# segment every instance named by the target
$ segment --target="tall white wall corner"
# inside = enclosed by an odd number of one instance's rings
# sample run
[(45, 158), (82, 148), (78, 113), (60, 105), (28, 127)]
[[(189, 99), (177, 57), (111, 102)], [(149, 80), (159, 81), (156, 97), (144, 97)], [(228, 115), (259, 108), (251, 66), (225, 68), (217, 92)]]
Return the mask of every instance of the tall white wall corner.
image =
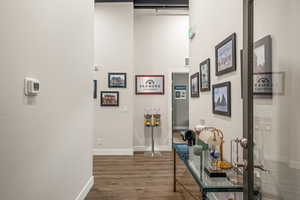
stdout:
[(75, 200), (84, 200), (91, 189), (93, 187), (94, 183), (94, 176), (91, 176), (90, 178), (84, 186), (82, 190), (81, 190), (79, 194), (76, 198)]

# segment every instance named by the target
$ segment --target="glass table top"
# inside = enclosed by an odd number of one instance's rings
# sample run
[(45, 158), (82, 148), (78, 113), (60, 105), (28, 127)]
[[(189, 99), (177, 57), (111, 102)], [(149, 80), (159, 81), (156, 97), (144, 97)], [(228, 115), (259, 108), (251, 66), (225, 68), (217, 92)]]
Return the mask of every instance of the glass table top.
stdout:
[[(230, 192), (230, 191), (234, 192), (238, 192), (243, 190), (243, 185), (234, 184), (231, 182), (226, 178), (217, 178), (209, 177), (205, 171), (202, 169), (201, 171), (200, 162), (200, 156), (192, 156), (192, 158), (189, 154), (189, 148), (187, 144), (174, 144), (174, 148), (175, 148), (177, 154), (185, 164), (200, 187), (205, 191), (203, 192)], [(237, 173), (232, 170), (227, 170), (226, 173), (228, 174), (233, 173)]]

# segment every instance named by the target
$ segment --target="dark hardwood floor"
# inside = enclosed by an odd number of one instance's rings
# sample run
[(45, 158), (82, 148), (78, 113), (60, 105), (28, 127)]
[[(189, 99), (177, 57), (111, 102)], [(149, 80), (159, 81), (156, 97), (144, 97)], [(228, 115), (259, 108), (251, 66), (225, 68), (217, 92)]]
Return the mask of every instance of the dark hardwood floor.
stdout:
[[(153, 158), (149, 157), (145, 157), (143, 153), (135, 153), (134, 156), (94, 156), (94, 170), (95, 184), (85, 200), (188, 200), (197, 199), (201, 196), (198, 188), (192, 177), (185, 169), (185, 167), (178, 157), (177, 160), (177, 177), (182, 184), (177, 184), (177, 192), (173, 193), (173, 173), (172, 152), (165, 152), (159, 157)], [(184, 187), (189, 188), (189, 193)]]

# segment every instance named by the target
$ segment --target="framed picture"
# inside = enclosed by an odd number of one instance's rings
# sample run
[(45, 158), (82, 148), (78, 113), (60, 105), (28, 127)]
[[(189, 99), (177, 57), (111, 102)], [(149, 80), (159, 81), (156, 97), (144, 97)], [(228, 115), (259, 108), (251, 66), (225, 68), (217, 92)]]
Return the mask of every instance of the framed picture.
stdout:
[(272, 72), (272, 39), (270, 35), (267, 36), (255, 42), (254, 53), (254, 58), (253, 56), (254, 61), (253, 72), (256, 73), (267, 73)]
[(212, 97), (213, 105), (213, 113), (216, 114), (227, 116), (231, 116), (231, 83), (229, 82), (225, 82), (219, 84), (213, 85), (213, 93)]
[(136, 75), (136, 95), (164, 95), (164, 75)]
[(183, 85), (182, 86), (180, 85), (176, 85), (178, 86), (174, 86), (174, 92), (175, 96), (174, 94), (176, 100), (185, 100), (187, 96), (187, 87)]
[(93, 80), (93, 98), (96, 99), (97, 99), (97, 80)]
[(272, 83), (272, 73), (270, 72), (266, 73), (254, 73), (253, 76), (253, 94), (256, 95), (271, 95), (273, 94)]
[(200, 64), (200, 91), (209, 91), (211, 90), (210, 81), (210, 59), (208, 59), (206, 60), (201, 63)]
[(255, 42), (254, 55), (253, 76), (253, 84), (254, 92), (253, 90), (254, 95), (258, 96), (261, 95), (266, 95), (271, 97), (273, 95), (272, 82), (272, 40), (270, 35), (267, 36)]
[(253, 91), (254, 89), (254, 95), (267, 95), (271, 96), (274, 94), (280, 95), (284, 95), (285, 83), (285, 73), (283, 72), (267, 72), (265, 73), (255, 73), (253, 78), (254, 86)]
[(194, 74), (193, 74), (190, 79), (190, 83), (191, 87), (190, 85), (191, 91), (191, 97), (199, 97), (199, 72), (198, 72)]
[(234, 33), (220, 43), (215, 47), (215, 52), (216, 72), (216, 76), (219, 76), (236, 70), (236, 33)]
[(127, 86), (126, 73), (108, 73), (108, 87), (111, 88), (126, 88)]
[(101, 91), (101, 106), (119, 106), (119, 92), (117, 91)]

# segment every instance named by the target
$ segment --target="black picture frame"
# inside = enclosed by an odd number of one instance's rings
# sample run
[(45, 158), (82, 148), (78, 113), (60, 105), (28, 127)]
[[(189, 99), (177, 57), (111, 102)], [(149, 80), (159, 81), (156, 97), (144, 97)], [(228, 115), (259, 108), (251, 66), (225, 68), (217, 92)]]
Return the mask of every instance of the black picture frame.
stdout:
[[(209, 58), (204, 61), (200, 63), (199, 67), (200, 75), (200, 91), (203, 92), (210, 91), (211, 89), (211, 85), (210, 68), (210, 58)], [(205, 85), (207, 85), (205, 88), (204, 77), (205, 74), (207, 75), (207, 82), (209, 82)], [(205, 66), (207, 66), (207, 72), (205, 73), (203, 72), (203, 66), (207, 65)]]
[[(216, 84), (212, 86), (213, 90), (212, 88), (213, 96), (212, 94), (213, 113), (216, 114), (231, 117), (231, 82), (224, 82), (222, 83)], [(227, 90), (223, 91), (221, 91), (222, 88), (224, 88)], [(222, 94), (219, 94), (220, 92)], [(223, 96), (221, 97), (220, 95), (221, 95)], [(226, 101), (227, 98), (227, 103)], [(217, 105), (218, 104), (220, 105)]]
[(272, 65), (272, 40), (271, 35), (268, 35), (255, 42), (254, 48), (253, 63), (253, 95), (257, 97), (263, 96), (264, 97), (272, 98), (273, 94), (272, 89), (272, 72), (273, 74)]
[[(108, 87), (111, 88), (127, 88), (127, 74), (125, 73), (119, 73), (112, 72), (108, 73)], [(120, 80), (122, 81), (124, 82), (118, 83), (118, 80), (114, 81), (112, 79), (113, 76), (117, 76), (124, 77)]]
[[(100, 105), (104, 107), (118, 107), (119, 105), (119, 92), (117, 91), (101, 91), (100, 100)], [(115, 102), (113, 102), (113, 99), (110, 103), (109, 100), (105, 100), (104, 97), (105, 94), (111, 94), (111, 95), (116, 97), (117, 98)]]
[(199, 89), (200, 84), (199, 81), (199, 72), (196, 73), (192, 75), (191, 74), (190, 81), (190, 85), (191, 97), (198, 97), (200, 96), (199, 92), (200, 94)]
[(93, 98), (96, 99), (97, 99), (97, 80), (93, 80)]
[[(272, 40), (271, 35), (268, 35), (264, 37), (255, 42), (254, 49), (254, 61), (253, 68), (254, 66), (253, 73), (268, 73), (272, 72)], [(260, 61), (257, 57), (257, 54), (261, 53), (262, 52), (263, 52), (263, 61)], [(260, 47), (263, 51), (258, 51), (259, 49)], [(261, 66), (259, 63), (261, 62), (263, 62)], [(265, 48), (262, 48), (263, 47)]]
[[(218, 76), (235, 71), (236, 71), (236, 33), (233, 33), (228, 37), (217, 45), (215, 48), (215, 65), (216, 71), (215, 69), (216, 76)], [(222, 62), (220, 59), (219, 53), (223, 53), (224, 54), (229, 52), (231, 56), (231, 57), (228, 58), (230, 61), (229, 67), (227, 67), (224, 69), (220, 69), (220, 62)], [(229, 48), (228, 49), (228, 50), (225, 49)], [(225, 46), (228, 45), (230, 46)], [(231, 43), (232, 45), (230, 45)], [(231, 46), (231, 48), (229, 47)], [(221, 51), (223, 52), (220, 52)], [(224, 61), (224, 58), (223, 59)]]

